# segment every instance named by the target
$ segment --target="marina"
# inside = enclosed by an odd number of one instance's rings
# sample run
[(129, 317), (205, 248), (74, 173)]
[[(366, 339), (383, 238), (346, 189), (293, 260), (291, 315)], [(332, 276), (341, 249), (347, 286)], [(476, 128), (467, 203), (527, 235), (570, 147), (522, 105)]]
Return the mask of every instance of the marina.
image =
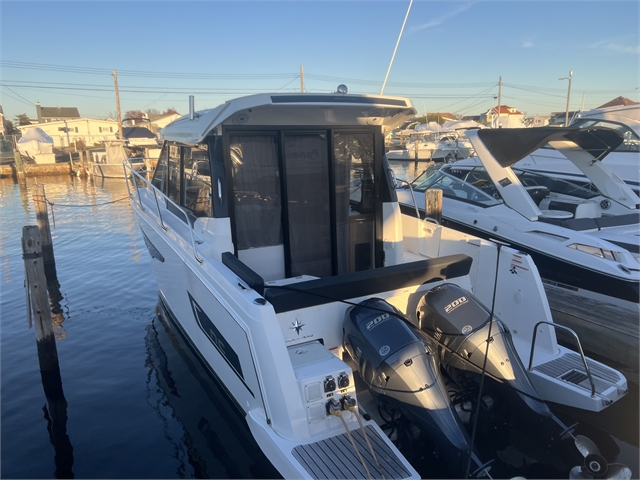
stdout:
[[(94, 182), (67, 176), (46, 179), (47, 196), (53, 204), (55, 226), (52, 231), (61, 293), (60, 312), (64, 320), (57, 332), (62, 384), (66, 401), (66, 442), (57, 442), (50, 436), (50, 417), (42, 408), (47, 406), (37, 365), (34, 333), (27, 329), (19, 233), (21, 226), (35, 222), (32, 198), (34, 179), (23, 186), (3, 178), (0, 195), (3, 214), (2, 243), (2, 477), (7, 478), (61, 478), (72, 473), (77, 477), (107, 476), (111, 478), (273, 478), (279, 476), (254, 443), (243, 419), (235, 413), (231, 402), (165, 316), (156, 314), (157, 286), (149, 278), (150, 258), (126, 200), (127, 192), (125, 182), (114, 179)], [(569, 412), (553, 408), (566, 422), (581, 421), (595, 442), (618, 454), (618, 460), (631, 468), (635, 478), (638, 473), (638, 385), (630, 384), (630, 393), (613, 407), (597, 414)], [(425, 465), (421, 473), (427, 479), (433, 466)], [(74, 208), (61, 205), (96, 205), (91, 207)], [(399, 173), (407, 166), (397, 165)]]

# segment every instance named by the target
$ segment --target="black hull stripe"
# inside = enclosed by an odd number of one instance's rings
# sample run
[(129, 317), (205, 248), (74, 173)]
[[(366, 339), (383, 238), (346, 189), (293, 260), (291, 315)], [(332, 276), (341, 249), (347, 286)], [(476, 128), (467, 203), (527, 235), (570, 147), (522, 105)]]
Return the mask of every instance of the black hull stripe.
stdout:
[(212, 367), (204, 358), (186, 332), (169, 306), (163, 294), (161, 292), (159, 296), (163, 309), (167, 314), (173, 325), (175, 325), (188, 346), (194, 355), (199, 359), (201, 363), (216, 381), (221, 388), (242, 417), (246, 417), (247, 414), (245, 410), (236, 399), (222, 380)]
[[(493, 238), (508, 244), (512, 247), (526, 253), (533, 259), (542, 279), (550, 283), (556, 283), (590, 291), (615, 298), (636, 303), (640, 302), (639, 287), (639, 282), (606, 276), (598, 272), (545, 254), (495, 234), (486, 232), (443, 216), (442, 224), (458, 231), (486, 239)], [(416, 218), (415, 207), (401, 204), (401, 213)], [(425, 210), (420, 210), (422, 216)]]

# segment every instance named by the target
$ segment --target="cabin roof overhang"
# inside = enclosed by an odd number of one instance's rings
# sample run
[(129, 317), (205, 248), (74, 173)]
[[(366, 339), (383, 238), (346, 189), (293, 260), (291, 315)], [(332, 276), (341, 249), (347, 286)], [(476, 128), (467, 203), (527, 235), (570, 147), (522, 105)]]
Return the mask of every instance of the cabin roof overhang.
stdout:
[(333, 126), (361, 126), (366, 125), (383, 127), (383, 132), (390, 131), (413, 117), (417, 113), (409, 99), (398, 97), (342, 94), (324, 94), (289, 93), (285, 94), (259, 94), (232, 100), (212, 109), (197, 112), (192, 121), (189, 115), (185, 115), (166, 126), (162, 131), (162, 138), (166, 140), (190, 144), (198, 144), (213, 130), (220, 126), (282, 126), (291, 124), (329, 128)]
[(483, 129), (477, 131), (477, 135), (489, 151), (502, 167), (508, 167), (550, 142), (561, 140), (567, 140), (573, 142), (578, 147), (592, 155), (594, 159), (601, 160), (623, 142), (624, 138), (618, 131), (606, 128), (574, 128), (539, 127), (533, 128)]

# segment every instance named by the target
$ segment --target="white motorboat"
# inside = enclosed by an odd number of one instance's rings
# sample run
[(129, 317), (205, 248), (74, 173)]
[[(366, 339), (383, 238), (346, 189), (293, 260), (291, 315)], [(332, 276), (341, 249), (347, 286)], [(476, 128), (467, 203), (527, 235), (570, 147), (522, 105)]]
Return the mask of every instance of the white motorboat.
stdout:
[(104, 141), (104, 150), (91, 150), (91, 154), (90, 165), (94, 176), (106, 178), (124, 178), (125, 172), (123, 168), (123, 162), (125, 161), (129, 163), (135, 171), (139, 172), (147, 170), (146, 162), (142, 156), (137, 156), (131, 157), (128, 150), (122, 141)]
[(458, 160), (468, 158), (473, 155), (473, 149), (464, 135), (455, 131), (444, 131), (418, 130), (419, 124), (415, 132), (411, 134), (403, 148), (395, 149), (390, 149), (387, 153), (388, 160), (396, 160), (431, 161), (441, 163), (449, 163)]
[[(494, 404), (491, 415), (530, 420), (536, 426), (526, 431), (569, 466), (564, 474), (591, 475), (605, 470), (628, 477), (629, 469), (597, 454), (595, 444), (554, 417), (546, 402), (598, 412), (625, 396), (627, 384), (622, 373), (559, 345), (540, 277), (530, 257), (513, 249), (402, 214), (384, 152), (384, 134), (416, 114), (409, 100), (401, 98), (342, 94), (262, 94), (231, 100), (216, 108), (184, 116), (163, 129), (164, 145), (153, 179), (147, 180), (125, 164), (131, 175), (130, 198), (151, 256), (161, 303), (198, 356), (229, 394), (265, 455), (285, 478), (415, 478), (445, 475), (428, 469), (419, 473), (400, 448), (406, 442), (427, 442), (418, 462), (433, 458), (451, 476), (490, 476), (499, 463), (490, 447), (493, 427), (477, 441), (470, 432), (470, 419)], [(477, 382), (486, 378), (487, 393), (476, 402)], [(197, 161), (209, 159), (208, 175), (202, 175)], [(459, 382), (450, 383), (441, 367)], [(466, 407), (476, 405), (475, 414)]]
[[(613, 151), (608, 154), (602, 161), (616, 176), (624, 181), (638, 193), (640, 189), (640, 104), (624, 106), (615, 106), (583, 112), (578, 119), (571, 123), (572, 127), (583, 128), (604, 127), (617, 130), (623, 135), (624, 141)], [(584, 173), (565, 157), (562, 153), (550, 146), (546, 145), (536, 150), (516, 163), (513, 167), (525, 169), (584, 184), (590, 182)]]
[[(616, 130), (547, 127), (532, 129), (481, 130), (467, 133), (478, 155), (474, 161), (465, 160), (442, 168), (423, 181), (419, 180), (413, 186), (417, 205), (424, 205), (424, 191), (436, 187), (443, 191), (442, 215), (445, 225), (476, 235), (499, 240), (532, 256), (542, 276), (555, 320), (576, 330), (588, 350), (627, 367), (629, 374), (637, 380), (638, 372), (640, 250), (639, 199), (627, 184), (620, 180), (600, 161), (624, 140)], [(566, 182), (509, 167), (529, 152), (549, 142), (590, 177), (592, 184), (600, 186), (607, 194)], [(405, 213), (415, 216), (413, 196), (407, 191), (398, 194)]]

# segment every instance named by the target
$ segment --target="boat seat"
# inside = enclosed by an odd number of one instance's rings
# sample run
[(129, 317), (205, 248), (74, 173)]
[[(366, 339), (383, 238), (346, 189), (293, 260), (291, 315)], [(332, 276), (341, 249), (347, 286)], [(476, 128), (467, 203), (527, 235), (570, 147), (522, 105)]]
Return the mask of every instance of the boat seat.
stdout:
[(273, 286), (265, 285), (264, 298), (273, 306), (276, 313), (280, 313), (345, 300), (369, 296), (389, 291), (467, 275), (471, 269), (472, 258), (463, 254), (456, 254), (436, 258), (428, 259), (381, 268), (356, 272), (297, 283), (290, 285)]

